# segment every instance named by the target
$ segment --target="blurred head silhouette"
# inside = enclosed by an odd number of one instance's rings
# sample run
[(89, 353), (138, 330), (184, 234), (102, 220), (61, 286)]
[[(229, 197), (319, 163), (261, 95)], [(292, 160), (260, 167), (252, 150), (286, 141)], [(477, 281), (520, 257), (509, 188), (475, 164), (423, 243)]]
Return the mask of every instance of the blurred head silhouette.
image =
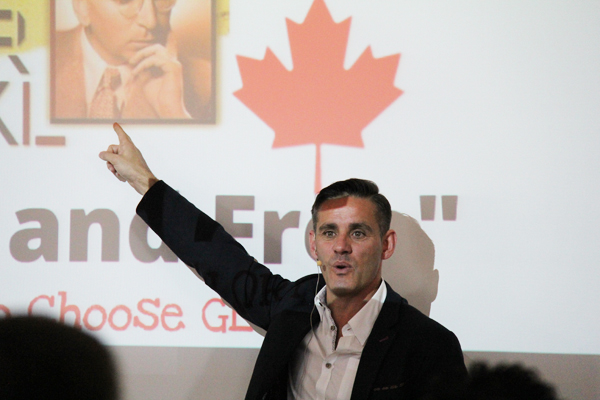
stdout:
[(109, 353), (96, 339), (72, 327), (67, 326), (50, 319), (39, 317), (12, 317), (0, 319), (0, 398), (13, 400), (30, 399), (42, 400), (47, 399), (76, 400), (116, 400), (118, 395), (115, 367)]
[(440, 382), (432, 387), (431, 393), (422, 400), (558, 400), (554, 387), (540, 378), (536, 371), (519, 364), (508, 364), (502, 363), (495, 366), (490, 366), (483, 362), (475, 362), (469, 369), (469, 379), (465, 382)]
[(434, 269), (435, 249), (432, 241), (422, 229), (417, 221), (411, 217), (394, 211), (392, 215), (391, 228), (397, 233), (397, 242), (394, 254), (388, 259), (384, 261), (382, 274), (385, 281), (389, 283), (394, 290), (407, 299), (408, 303), (426, 315), (430, 314), (431, 304), (437, 296), (439, 277), (438, 271)]

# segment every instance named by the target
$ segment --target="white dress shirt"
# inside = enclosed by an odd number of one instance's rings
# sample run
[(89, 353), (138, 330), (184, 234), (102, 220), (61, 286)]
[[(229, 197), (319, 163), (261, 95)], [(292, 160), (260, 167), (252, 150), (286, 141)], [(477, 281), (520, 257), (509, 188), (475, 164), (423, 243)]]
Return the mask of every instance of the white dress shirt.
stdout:
[[(84, 30), (81, 35), (84, 71), (85, 89), (87, 109), (87, 116), (89, 113), (91, 104), (106, 69), (109, 65), (104, 61), (92, 46)], [(132, 77), (131, 67), (126, 64), (117, 66), (110, 66), (118, 69), (121, 76), (121, 85), (114, 91), (117, 99), (118, 108), (122, 109), (126, 94), (126, 89)]]
[(337, 329), (326, 302), (326, 290), (324, 286), (315, 297), (315, 308), (319, 313), (321, 322), (308, 333), (296, 350), (289, 372), (288, 395), (288, 400), (346, 400), (350, 398), (356, 374), (364, 346), (381, 309), (387, 294), (386, 286), (382, 280), (379, 288), (373, 296), (349, 321), (342, 329), (342, 335), (339, 340), (336, 348)]

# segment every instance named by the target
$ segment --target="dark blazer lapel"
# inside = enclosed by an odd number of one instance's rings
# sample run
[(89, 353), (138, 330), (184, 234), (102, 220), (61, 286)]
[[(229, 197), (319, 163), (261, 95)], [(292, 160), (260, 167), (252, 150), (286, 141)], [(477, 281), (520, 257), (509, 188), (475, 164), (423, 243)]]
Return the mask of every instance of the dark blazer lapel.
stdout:
[[(309, 331), (311, 326), (310, 313), (291, 311), (284, 311), (272, 321), (258, 356), (247, 394), (246, 399), (262, 399), (265, 393), (275, 390), (285, 393), (286, 387), (282, 388), (276, 386), (287, 385), (289, 364), (294, 357), (294, 353), (300, 343)], [(319, 313), (315, 310), (312, 314), (313, 326), (319, 325)]]
[(380, 369), (383, 361), (398, 332), (396, 328), (399, 318), (400, 308), (404, 300), (387, 285), (387, 295), (384, 303), (363, 350), (353, 387), (351, 398), (353, 400), (358, 400), (367, 399), (372, 391), (375, 380), (380, 373)]

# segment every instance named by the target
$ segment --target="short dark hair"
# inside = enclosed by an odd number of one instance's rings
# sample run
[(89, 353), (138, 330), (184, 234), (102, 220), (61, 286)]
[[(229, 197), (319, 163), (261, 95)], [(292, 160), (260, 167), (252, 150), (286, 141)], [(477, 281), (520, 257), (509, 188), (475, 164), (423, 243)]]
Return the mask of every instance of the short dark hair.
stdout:
[(383, 195), (379, 193), (379, 188), (375, 183), (369, 180), (353, 178), (336, 182), (322, 189), (317, 196), (311, 209), (313, 224), (313, 228), (316, 232), (317, 220), (317, 215), (324, 202), (333, 199), (348, 197), (349, 196), (368, 199), (376, 206), (376, 217), (380, 231), (382, 237), (390, 228), (392, 214), (391, 207), (387, 199)]

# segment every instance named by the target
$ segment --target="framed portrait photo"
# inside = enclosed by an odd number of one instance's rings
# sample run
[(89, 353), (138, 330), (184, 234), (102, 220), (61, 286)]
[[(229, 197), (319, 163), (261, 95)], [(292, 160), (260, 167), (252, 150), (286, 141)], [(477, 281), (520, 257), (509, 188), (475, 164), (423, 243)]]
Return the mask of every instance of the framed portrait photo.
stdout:
[(215, 124), (215, 0), (53, 0), (51, 4), (50, 117), (52, 123), (104, 123), (117, 120), (128, 123), (186, 123)]

